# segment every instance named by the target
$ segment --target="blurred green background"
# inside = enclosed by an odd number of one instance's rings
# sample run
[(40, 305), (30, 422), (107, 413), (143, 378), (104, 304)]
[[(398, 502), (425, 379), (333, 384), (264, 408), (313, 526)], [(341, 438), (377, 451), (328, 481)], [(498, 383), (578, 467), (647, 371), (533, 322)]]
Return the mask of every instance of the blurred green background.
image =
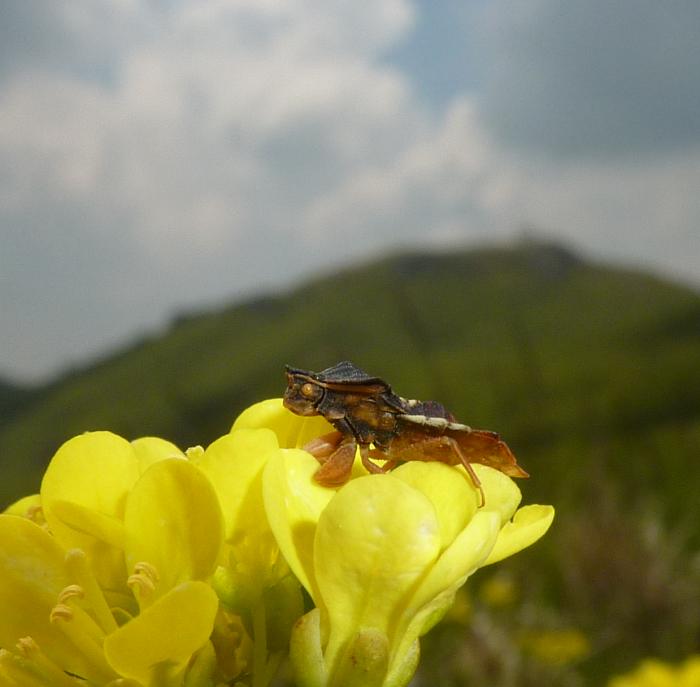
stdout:
[(160, 336), (142, 340), (98, 363), (74, 370), (46, 386), (29, 388), (0, 384), (1, 505), (38, 489), (43, 468), (62, 441), (85, 430), (110, 429), (129, 438), (153, 434), (170, 438), (183, 447), (207, 443), (228, 430), (237, 413), (254, 401), (282, 394), (285, 362), (317, 371), (345, 358), (384, 378), (402, 395), (442, 401), (464, 423), (501, 432), (532, 477), (520, 483), (526, 502), (554, 503), (558, 513), (552, 530), (539, 544), (504, 563), (474, 575), (450, 616), (423, 641), (423, 660), (415, 685), (515, 686), (604, 684), (610, 675), (630, 668), (647, 655), (678, 661), (699, 648), (700, 634), (700, 296), (689, 289), (641, 272), (588, 263), (560, 245), (528, 241), (506, 248), (488, 247), (447, 254), (404, 253), (311, 281), (289, 293), (265, 296), (217, 310), (182, 315)]

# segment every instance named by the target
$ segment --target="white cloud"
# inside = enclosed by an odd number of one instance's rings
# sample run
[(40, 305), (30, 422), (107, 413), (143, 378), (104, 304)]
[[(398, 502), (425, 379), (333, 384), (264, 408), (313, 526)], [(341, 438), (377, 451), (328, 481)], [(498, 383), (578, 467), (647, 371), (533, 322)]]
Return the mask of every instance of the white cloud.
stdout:
[[(18, 51), (0, 94), (0, 174), (3, 180), (0, 230), (5, 248), (0, 257), (4, 285), (0, 307), (17, 319), (34, 312), (33, 322), (4, 330), (0, 348), (14, 352), (15, 373), (39, 373), (69, 355), (80, 356), (127, 330), (156, 324), (171, 310), (287, 279), (304, 267), (303, 261), (283, 269), (296, 235), (305, 206), (365, 165), (390, 159), (422, 125), (423, 117), (400, 72), (374, 61), (412, 25), (412, 6), (400, 0), (385, 0), (365, 6), (344, 2), (202, 0), (156, 5), (104, 2), (81, 15), (81, 0), (75, 0), (56, 10), (52, 23), (43, 22), (39, 8), (12, 7), (40, 44), (54, 47), (29, 56)], [(49, 313), (62, 312), (49, 342), (40, 333)], [(91, 74), (83, 50), (101, 64), (105, 79)], [(89, 326), (100, 321), (99, 334)]]
[(484, 235), (487, 231), (486, 213), (491, 216), (498, 193), (498, 173), (488, 138), (479, 123), (477, 113), (467, 99), (455, 103), (444, 118), (405, 146), (395, 158), (380, 165), (368, 165), (336, 189), (309, 206), (305, 221), (307, 240), (314, 242), (324, 239), (329, 243), (335, 238), (327, 228), (342, 226), (344, 232), (382, 246), (390, 240), (406, 243), (413, 241), (425, 242), (447, 235), (462, 239)]
[(524, 156), (495, 139), (477, 104), (466, 99), (456, 100), (441, 121), (390, 164), (369, 168), (349, 178), (348, 182), (310, 206), (306, 218), (307, 240), (312, 243), (325, 239), (329, 245), (335, 238), (326, 228), (341, 225), (348, 234), (362, 238), (362, 246), (385, 243), (388, 228), (393, 229), (395, 239), (406, 242), (445, 242), (504, 237), (528, 225), (585, 249), (588, 253), (609, 259), (640, 263), (700, 284), (700, 196), (696, 190), (700, 175), (700, 147), (668, 152), (655, 158), (549, 159), (538, 156)]
[(584, 247), (592, 253), (608, 259), (639, 263), (700, 285), (700, 272), (698, 260), (700, 253), (700, 198), (697, 191), (700, 174), (700, 146), (640, 160), (628, 158), (580, 162), (567, 160), (556, 163), (525, 163), (520, 159), (514, 166), (518, 181), (511, 202), (513, 215), (523, 218), (535, 225), (550, 229), (563, 238)]
[(700, 2), (639, 2), (635, 0), (592, 0), (563, 3), (558, 0), (522, 0), (514, 5), (506, 0), (494, 0), (485, 4), (481, 15), (471, 14), (476, 26), (472, 37), (477, 44), (483, 79), (481, 98), (489, 128), (510, 144), (529, 151), (538, 150), (556, 156), (595, 157), (646, 152), (652, 155), (700, 143), (700, 90), (697, 77), (700, 70), (700, 43), (697, 28), (700, 24)]

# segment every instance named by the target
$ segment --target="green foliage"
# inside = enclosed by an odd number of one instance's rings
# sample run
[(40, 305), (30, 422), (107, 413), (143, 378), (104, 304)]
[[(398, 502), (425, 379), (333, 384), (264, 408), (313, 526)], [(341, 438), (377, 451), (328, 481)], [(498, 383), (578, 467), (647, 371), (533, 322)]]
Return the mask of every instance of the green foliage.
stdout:
[[(540, 606), (589, 634), (593, 650), (581, 669), (599, 681), (613, 668), (626, 668), (645, 652), (673, 658), (700, 637), (700, 578), (690, 556), (700, 545), (700, 470), (700, 298), (696, 293), (645, 274), (589, 264), (554, 245), (530, 244), (510, 249), (483, 249), (445, 255), (406, 254), (315, 280), (287, 295), (270, 296), (222, 310), (179, 319), (166, 332), (51, 384), (0, 426), (1, 501), (38, 489), (38, 478), (51, 455), (65, 439), (85, 430), (110, 429), (129, 438), (156, 433), (183, 446), (208, 442), (228, 430), (235, 415), (251, 402), (283, 392), (283, 363), (319, 370), (344, 358), (390, 381), (400, 395), (442, 401), (462, 422), (501, 432), (533, 479), (522, 485), (527, 502), (553, 503), (559, 511), (553, 532), (512, 570)], [(652, 633), (654, 618), (663, 618), (665, 633)]]

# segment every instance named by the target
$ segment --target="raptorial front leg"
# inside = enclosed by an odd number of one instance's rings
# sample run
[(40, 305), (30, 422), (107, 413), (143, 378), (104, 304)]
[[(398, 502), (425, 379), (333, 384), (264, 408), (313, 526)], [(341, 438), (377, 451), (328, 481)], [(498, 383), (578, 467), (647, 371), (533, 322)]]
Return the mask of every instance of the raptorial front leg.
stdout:
[(314, 476), (315, 481), (323, 486), (330, 487), (340, 486), (348, 481), (351, 475), (352, 467), (354, 462), (357, 444), (353, 438), (342, 442), (334, 452), (330, 455), (316, 472)]
[(342, 432), (338, 431), (334, 431), (313, 439), (305, 444), (302, 448), (313, 455), (323, 465), (335, 451), (339, 448), (344, 436)]

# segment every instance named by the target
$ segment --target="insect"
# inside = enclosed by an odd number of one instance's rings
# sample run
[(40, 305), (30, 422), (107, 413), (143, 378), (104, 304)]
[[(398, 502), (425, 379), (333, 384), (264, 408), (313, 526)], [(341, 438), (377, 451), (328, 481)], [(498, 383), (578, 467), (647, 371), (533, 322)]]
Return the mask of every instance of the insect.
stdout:
[[(395, 394), (389, 384), (380, 378), (371, 376), (350, 362), (343, 361), (320, 372), (313, 372), (286, 366), (287, 386), (283, 400), (284, 406), (299, 416), (322, 415), (336, 430), (313, 440), (304, 446), (322, 464), (313, 477), (323, 486), (339, 486), (349, 479), (356, 451), (359, 445), (362, 464), (371, 473), (384, 473), (404, 461), (439, 461), (451, 465), (463, 464), (480, 494), (483, 506), (484, 498), (481, 483), (471, 464), (478, 463), (494, 468), (512, 477), (527, 477), (507, 445), (496, 432), (474, 429), (455, 421), (454, 417), (440, 402), (408, 400)], [(374, 463), (373, 458), (385, 461), (381, 466)]]

